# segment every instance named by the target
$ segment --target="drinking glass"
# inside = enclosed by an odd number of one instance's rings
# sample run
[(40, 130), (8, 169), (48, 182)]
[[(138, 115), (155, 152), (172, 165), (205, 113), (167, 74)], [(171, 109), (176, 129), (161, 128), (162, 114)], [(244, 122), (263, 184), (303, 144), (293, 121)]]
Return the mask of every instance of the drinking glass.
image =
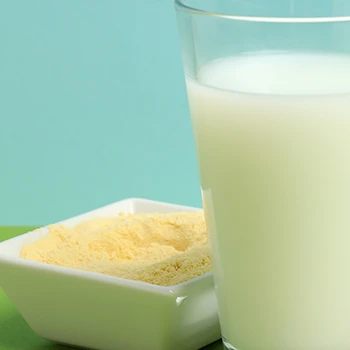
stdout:
[(210, 241), (213, 270), (223, 342), (226, 349), (251, 350), (350, 350), (350, 1), (314, 0), (175, 0), (187, 91), (201, 179), (202, 199)]

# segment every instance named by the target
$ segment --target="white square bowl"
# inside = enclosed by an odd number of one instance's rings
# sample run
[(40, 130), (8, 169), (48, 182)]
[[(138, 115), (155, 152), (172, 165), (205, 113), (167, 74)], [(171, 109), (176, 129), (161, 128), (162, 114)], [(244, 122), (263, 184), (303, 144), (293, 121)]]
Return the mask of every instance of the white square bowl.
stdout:
[[(31, 243), (48, 233), (47, 227), (39, 229), (0, 243), (0, 285), (31, 328), (42, 337), (57, 342), (91, 349), (118, 350), (196, 350), (220, 338), (220, 330), (212, 274), (209, 273), (178, 285), (166, 287), (89, 272), (27, 260), (20, 257), (20, 251), (24, 244)], [(127, 199), (61, 222), (63, 225), (73, 226), (82, 221), (96, 217), (117, 216), (119, 212), (141, 213), (194, 211), (200, 209), (141, 199)]]

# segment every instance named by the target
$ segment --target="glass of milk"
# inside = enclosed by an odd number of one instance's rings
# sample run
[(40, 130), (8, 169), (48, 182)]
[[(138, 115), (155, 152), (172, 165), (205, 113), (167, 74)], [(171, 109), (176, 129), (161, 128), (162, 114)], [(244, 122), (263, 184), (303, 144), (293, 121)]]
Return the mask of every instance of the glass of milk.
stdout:
[(350, 350), (350, 1), (324, 0), (175, 0), (186, 83), (200, 172), (203, 203), (211, 245), (214, 277), (223, 339), (226, 349), (247, 350)]

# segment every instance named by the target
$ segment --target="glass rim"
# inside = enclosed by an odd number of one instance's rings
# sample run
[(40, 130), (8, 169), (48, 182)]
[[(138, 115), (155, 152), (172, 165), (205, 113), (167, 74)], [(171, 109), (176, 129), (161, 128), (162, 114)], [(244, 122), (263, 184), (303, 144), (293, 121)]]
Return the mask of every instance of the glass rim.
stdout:
[(239, 21), (251, 22), (272, 23), (327, 23), (346, 22), (350, 22), (350, 16), (319, 17), (270, 17), (248, 16), (237, 15), (206, 11), (206, 10), (190, 6), (185, 4), (184, 0), (174, 0), (175, 7), (177, 11), (181, 12), (185, 12), (192, 15), (196, 15), (209, 17), (213, 17), (225, 19), (229, 19)]

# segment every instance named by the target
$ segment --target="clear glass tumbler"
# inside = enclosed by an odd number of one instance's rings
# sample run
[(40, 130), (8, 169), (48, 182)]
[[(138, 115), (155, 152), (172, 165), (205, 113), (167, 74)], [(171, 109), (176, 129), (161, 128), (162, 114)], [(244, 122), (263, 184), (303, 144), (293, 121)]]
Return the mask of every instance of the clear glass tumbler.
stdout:
[(314, 0), (175, 0), (187, 89), (200, 172), (202, 195), (212, 253), (212, 261), (223, 341), (227, 349), (250, 350), (350, 350), (350, 16), (350, 1)]

